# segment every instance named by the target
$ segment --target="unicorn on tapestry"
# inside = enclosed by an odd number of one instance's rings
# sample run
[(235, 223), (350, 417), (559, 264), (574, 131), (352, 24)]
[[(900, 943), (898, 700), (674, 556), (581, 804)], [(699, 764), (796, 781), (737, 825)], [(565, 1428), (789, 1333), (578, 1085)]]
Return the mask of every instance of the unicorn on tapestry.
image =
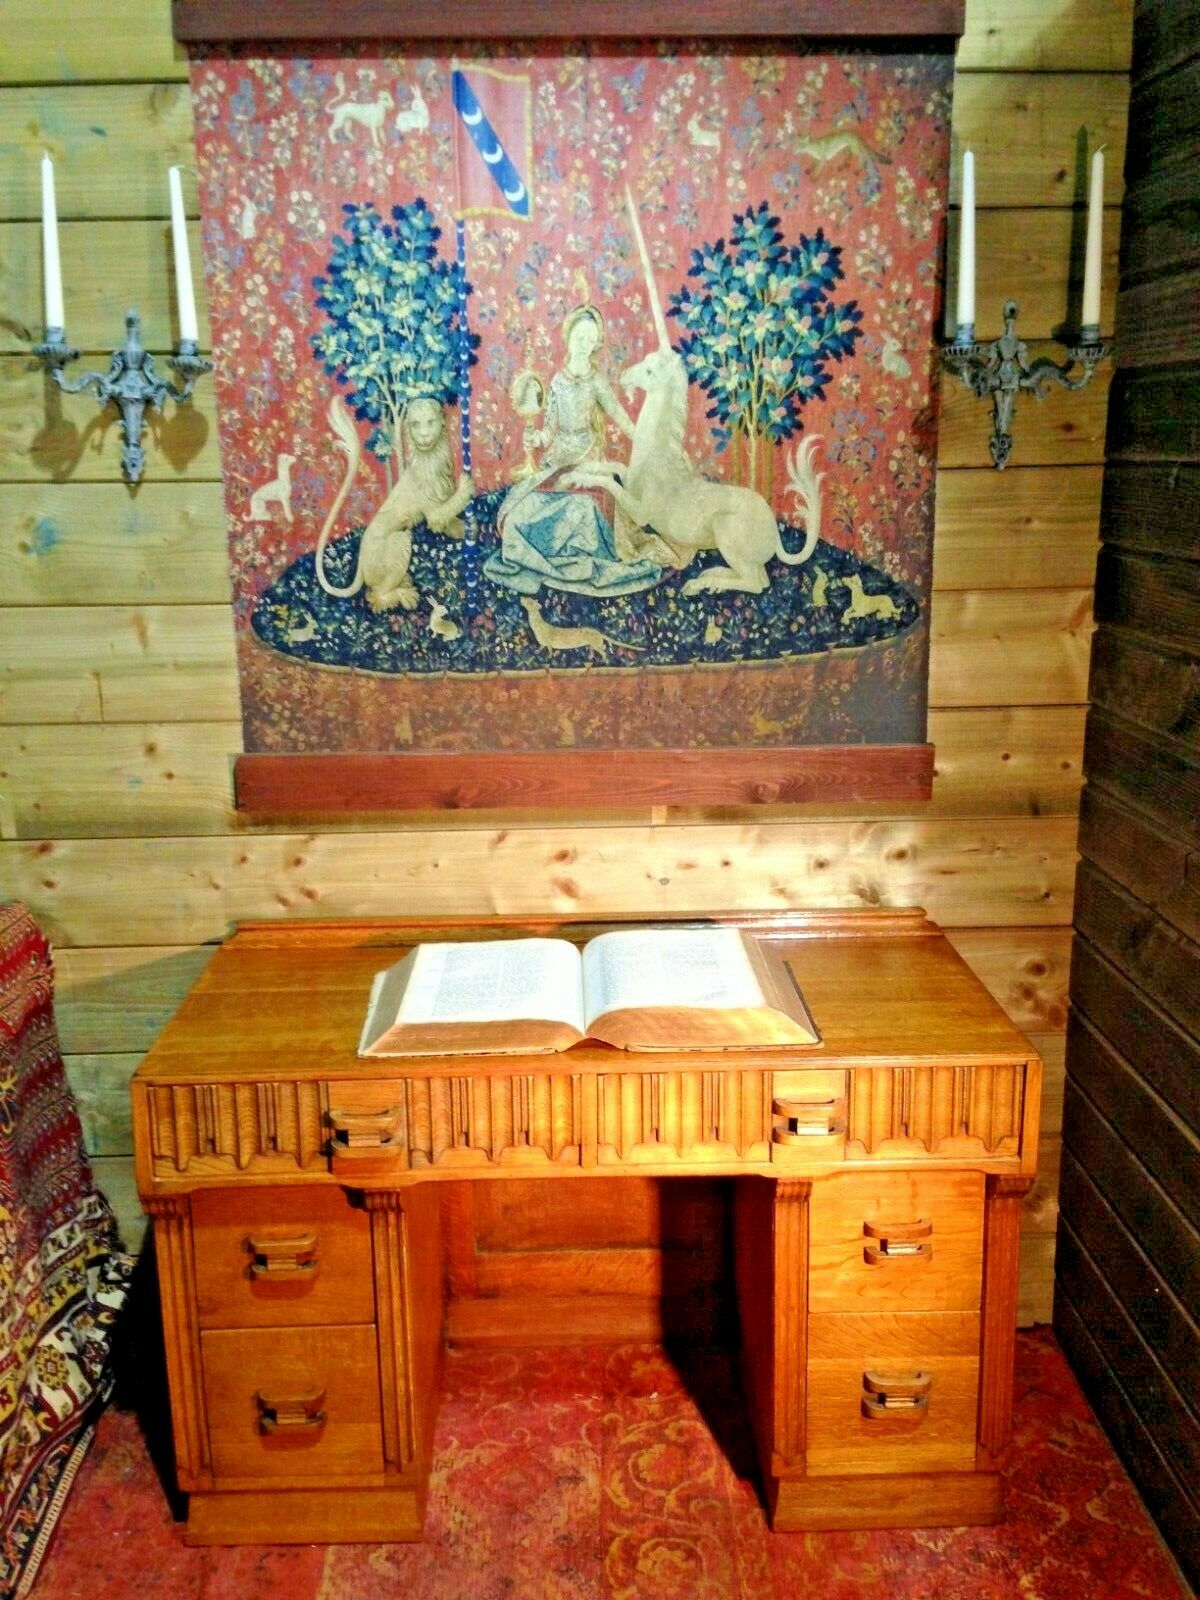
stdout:
[(683, 357), (672, 347), (636, 208), (626, 186), (628, 212), (643, 270), (659, 346), (621, 375), (626, 390), (641, 389), (645, 397), (635, 425), (629, 462), (592, 461), (563, 480), (565, 488), (605, 488), (632, 526), (651, 529), (657, 535), (667, 564), (685, 569), (700, 550), (717, 550), (725, 564), (706, 567), (682, 587), (686, 596), (708, 591), (764, 592), (771, 584), (766, 564), (774, 557), (791, 566), (809, 560), (819, 538), (820, 480), (813, 469), (811, 452), (796, 460), (794, 483), (801, 493), (806, 538), (802, 550), (791, 554), (783, 545), (774, 511), (766, 499), (750, 487), (713, 482), (698, 475), (683, 449), (688, 416), (688, 377)]

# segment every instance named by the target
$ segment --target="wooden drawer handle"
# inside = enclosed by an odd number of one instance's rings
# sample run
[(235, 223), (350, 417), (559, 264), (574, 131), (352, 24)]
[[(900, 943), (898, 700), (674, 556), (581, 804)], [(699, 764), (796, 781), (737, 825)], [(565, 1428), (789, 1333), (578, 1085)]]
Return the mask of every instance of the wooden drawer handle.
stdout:
[(920, 1421), (927, 1414), (932, 1381), (931, 1374), (922, 1370), (888, 1373), (877, 1370), (868, 1370), (863, 1372), (861, 1405), (862, 1415), (871, 1421)]
[(331, 1109), (328, 1114), (333, 1133), (333, 1145), (345, 1149), (373, 1149), (388, 1148), (398, 1140), (402, 1124), (402, 1108), (394, 1107), (375, 1112), (355, 1112)]
[(319, 1268), (316, 1252), (316, 1234), (309, 1231), (283, 1237), (260, 1237), (252, 1235), (247, 1238), (246, 1247), (251, 1255), (250, 1272), (255, 1279), (275, 1281), (315, 1278)]
[(268, 1434), (280, 1431), (317, 1431), (325, 1424), (326, 1416), (322, 1407), (326, 1392), (323, 1387), (296, 1393), (258, 1390), (254, 1397), (259, 1410), (258, 1426), (261, 1433)]
[(932, 1219), (921, 1218), (914, 1221), (899, 1223), (877, 1223), (863, 1221), (863, 1235), (869, 1241), (863, 1248), (864, 1259), (868, 1264), (877, 1265), (886, 1261), (927, 1261), (932, 1258), (933, 1250), (932, 1238), (933, 1228)]
[(772, 1136), (774, 1142), (784, 1144), (801, 1143), (810, 1138), (842, 1134), (846, 1131), (846, 1103), (844, 1099), (836, 1098), (811, 1101), (777, 1099), (773, 1101), (774, 1122)]

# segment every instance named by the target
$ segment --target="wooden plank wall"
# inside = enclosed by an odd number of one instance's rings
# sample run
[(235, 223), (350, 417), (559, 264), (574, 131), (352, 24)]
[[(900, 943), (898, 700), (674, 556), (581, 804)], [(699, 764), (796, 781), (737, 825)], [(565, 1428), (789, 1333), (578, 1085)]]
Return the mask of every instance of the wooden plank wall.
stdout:
[[(145, 485), (133, 494), (120, 483), (115, 428), (100, 426), (94, 400), (59, 396), (26, 359), (39, 328), (38, 158), (45, 147), (56, 157), (70, 338), (93, 357), (113, 348), (126, 304), (139, 304), (150, 344), (165, 347), (171, 322), (165, 166), (193, 162), (185, 63), (171, 41), (166, 0), (7, 0), (0, 72), (0, 886), (27, 899), (56, 942), (62, 1038), (100, 1172), (134, 1231), (125, 1086), (133, 1066), (235, 917), (553, 909), (573, 912), (920, 903), (952, 930), (956, 946), (1048, 1058), (1043, 1179), (1027, 1209), (1022, 1308), (1025, 1321), (1049, 1316), (1061, 1106), (1066, 977), (1108, 379), (1019, 408), (1014, 466), (1000, 475), (987, 464), (987, 408), (955, 384), (944, 388), (930, 694), (938, 776), (930, 805), (454, 818), (244, 827), (231, 812), (230, 759), (240, 742), (211, 380), (201, 383), (197, 406), (156, 425)], [(1068, 275), (1081, 276), (1084, 144), (1108, 143), (1106, 327), (1111, 319), (1127, 103), (1131, 0), (971, 0), (955, 92), (955, 142), (978, 152), (980, 335), (998, 334), (1002, 299), (1019, 299), (1023, 334), (1044, 351), (1068, 312)]]
[(1193, 1582), (1200, 1577), (1200, 1193), (1200, 738), (1200, 229), (1200, 4), (1195, 0), (1139, 0), (1135, 13), (1131, 118), (1143, 135), (1129, 152), (1111, 441), (1103, 492), (1095, 654), (1085, 752), (1088, 787), (1083, 811), (1072, 973), (1055, 1326), (1100, 1416)]

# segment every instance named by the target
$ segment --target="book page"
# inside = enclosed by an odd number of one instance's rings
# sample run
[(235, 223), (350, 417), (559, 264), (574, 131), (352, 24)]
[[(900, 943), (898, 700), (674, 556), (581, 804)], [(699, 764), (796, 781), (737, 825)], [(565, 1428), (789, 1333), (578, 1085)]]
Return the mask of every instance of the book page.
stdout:
[(542, 1019), (564, 1022), (584, 1032), (580, 956), (573, 944), (556, 938), (421, 944), (396, 1020), (399, 1024), (464, 1023)]
[(694, 928), (621, 931), (598, 936), (586, 946), (583, 955), (585, 1017), (588, 1027), (595, 1018), (614, 1010), (653, 1007), (695, 1007), (726, 1009), (762, 1006), (765, 997), (746, 951), (741, 932), (735, 928)]

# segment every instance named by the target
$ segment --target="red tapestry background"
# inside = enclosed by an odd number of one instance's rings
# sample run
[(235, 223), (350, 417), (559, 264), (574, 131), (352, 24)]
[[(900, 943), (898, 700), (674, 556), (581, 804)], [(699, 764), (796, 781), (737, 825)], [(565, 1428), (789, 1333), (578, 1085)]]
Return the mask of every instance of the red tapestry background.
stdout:
[[(247, 751), (376, 751), (913, 743), (924, 741), (935, 446), (932, 355), (948, 153), (949, 57), (760, 54), (730, 46), (649, 45), (466, 48), (459, 65), (483, 101), (500, 74), (528, 104), (527, 140), (511, 102), (489, 105), (509, 174), (490, 213), (477, 214), (490, 180), (452, 93), (454, 60), (387, 46), (322, 60), (226, 52), (192, 62), (193, 92)], [(697, 499), (716, 481), (752, 489), (776, 514), (780, 537), (760, 590), (726, 587), (727, 553), (622, 534), (612, 496), (549, 479), (533, 516), (501, 511), (523, 464), (547, 471), (549, 414), (518, 415), (513, 380), (532, 371), (543, 398), (571, 355), (563, 335), (586, 309), (600, 331), (588, 370), (635, 424), (646, 397), (622, 392), (621, 375), (657, 348), (656, 322), (624, 191), (630, 192), (675, 351), (691, 340), (685, 448)], [(371, 388), (328, 354), (361, 334), (393, 374), (415, 360), (405, 404), (455, 372), (462, 329), (449, 302), (464, 279), (474, 361), (469, 370), (472, 470), (465, 540), (418, 518), (398, 536), (411, 548), (390, 605), (368, 586), (337, 596), (319, 586), (313, 552), (343, 484), (350, 449), (330, 419), (329, 401)], [(335, 517), (321, 569), (329, 587), (347, 589), (364, 563), (362, 533), (404, 471), (394, 414), (370, 415), (369, 395), (350, 429), (361, 460)], [(416, 275), (428, 345), (396, 343), (399, 235), (432, 250)], [(755, 427), (730, 428), (720, 387), (736, 362), (760, 375)], [(636, 446), (599, 409), (595, 456), (626, 463)], [(455, 477), (461, 468), (460, 407), (441, 395)], [(528, 192), (527, 218), (506, 207), (505, 189)], [(456, 278), (455, 216), (462, 209), (464, 272)], [(391, 251), (379, 273), (362, 261)]]

